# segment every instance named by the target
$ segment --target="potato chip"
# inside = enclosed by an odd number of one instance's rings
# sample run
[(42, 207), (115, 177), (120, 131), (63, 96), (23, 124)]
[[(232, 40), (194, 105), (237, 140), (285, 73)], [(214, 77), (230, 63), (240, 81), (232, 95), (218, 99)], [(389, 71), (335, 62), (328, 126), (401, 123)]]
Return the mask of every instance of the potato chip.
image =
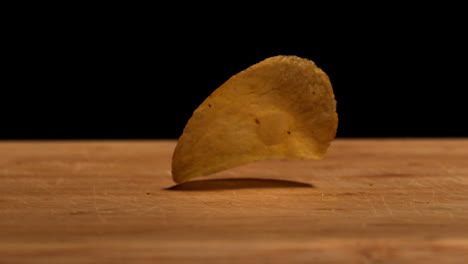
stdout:
[(338, 123), (334, 94), (328, 76), (310, 60), (294, 56), (275, 56), (266, 59), (234, 75), (212, 93), (194, 112), (184, 129), (173, 154), (172, 165), (173, 180), (179, 184), (195, 177), (207, 175), (255, 161), (270, 159), (319, 159), (323, 157), (336, 134)]

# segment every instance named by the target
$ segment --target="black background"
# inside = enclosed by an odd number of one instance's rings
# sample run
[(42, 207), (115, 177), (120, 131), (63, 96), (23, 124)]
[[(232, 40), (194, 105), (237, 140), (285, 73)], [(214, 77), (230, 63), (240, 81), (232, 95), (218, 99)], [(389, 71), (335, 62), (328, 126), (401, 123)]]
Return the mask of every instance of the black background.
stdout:
[(323, 17), (317, 9), (296, 13), (302, 9), (284, 10), (280, 6), (276, 12), (264, 12), (268, 16), (259, 18), (257, 14), (236, 13), (228, 15), (215, 9), (209, 13), (215, 16), (189, 15), (158, 7), (125, 9), (99, 9), (95, 12), (88, 10), (81, 12), (50, 12), (46, 15), (32, 15), (34, 10), (13, 19), (8, 24), (10, 30), (4, 39), (3, 60), (4, 66), (1, 91), (1, 139), (140, 138), (177, 138), (194, 109), (215, 89), (234, 74), (257, 62), (274, 55), (298, 55), (312, 60), (328, 74), (333, 86), (338, 104), (339, 124), (338, 137), (468, 137), (466, 98), (467, 46), (465, 20), (456, 7), (441, 9), (435, 6), (428, 10), (402, 8), (386, 9), (372, 9), (358, 13), (349, 12), (347, 17), (332, 9)]

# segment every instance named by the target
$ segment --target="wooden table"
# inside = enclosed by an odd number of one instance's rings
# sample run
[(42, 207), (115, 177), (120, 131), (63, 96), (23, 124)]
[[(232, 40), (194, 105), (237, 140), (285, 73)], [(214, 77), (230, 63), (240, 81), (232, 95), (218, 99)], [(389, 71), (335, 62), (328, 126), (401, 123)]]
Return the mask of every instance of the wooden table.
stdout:
[(325, 159), (318, 161), (268, 161), (255, 163), (175, 186), (170, 177), (170, 163), (175, 141), (116, 141), (0, 142), (0, 263), (306, 263), (468, 263), (468, 139), (415, 139), (361, 140), (336, 139)]

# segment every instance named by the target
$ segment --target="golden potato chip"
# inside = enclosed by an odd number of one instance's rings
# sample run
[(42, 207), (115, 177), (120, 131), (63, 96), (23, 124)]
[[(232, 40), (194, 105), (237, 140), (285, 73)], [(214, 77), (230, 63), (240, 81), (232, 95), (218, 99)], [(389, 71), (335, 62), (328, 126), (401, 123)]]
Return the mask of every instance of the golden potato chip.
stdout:
[(244, 70), (233, 76), (213, 92), (195, 111), (186, 125), (173, 154), (172, 165), (173, 181), (180, 183), (196, 177), (210, 174), (255, 161), (270, 159), (319, 159), (323, 157), (336, 133), (338, 122), (334, 94), (328, 76), (310, 60), (294, 56), (274, 56), (266, 59)]

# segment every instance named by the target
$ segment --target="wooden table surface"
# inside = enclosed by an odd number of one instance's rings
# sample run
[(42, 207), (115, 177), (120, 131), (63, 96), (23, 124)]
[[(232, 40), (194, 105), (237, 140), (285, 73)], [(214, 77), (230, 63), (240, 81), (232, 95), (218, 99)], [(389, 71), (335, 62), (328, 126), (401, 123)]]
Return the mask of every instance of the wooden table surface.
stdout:
[(402, 140), (336, 139), (325, 158), (319, 161), (267, 161), (250, 164), (176, 186), (170, 178), (171, 155), (175, 145), (175, 141), (116, 141), (0, 142), (0, 263), (325, 263), (468, 263), (468, 139), (406, 139)]

